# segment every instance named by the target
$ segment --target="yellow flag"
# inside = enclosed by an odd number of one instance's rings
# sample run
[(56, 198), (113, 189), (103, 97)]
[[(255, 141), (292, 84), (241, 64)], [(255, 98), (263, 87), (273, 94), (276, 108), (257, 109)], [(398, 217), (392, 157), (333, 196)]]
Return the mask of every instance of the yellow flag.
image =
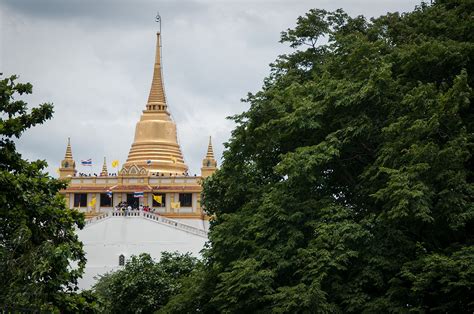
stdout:
[(180, 207), (180, 202), (171, 202), (171, 208), (175, 209), (179, 209)]
[(117, 160), (113, 160), (112, 163), (112, 167), (114, 168), (118, 167), (119, 163), (119, 161)]
[(59, 167), (58, 169), (57, 167), (56, 172), (59, 176), (60, 172)]
[(162, 204), (162, 195), (153, 195), (153, 198), (157, 203)]
[(96, 197), (92, 198), (92, 199), (89, 204), (90, 207), (95, 207), (96, 203)]

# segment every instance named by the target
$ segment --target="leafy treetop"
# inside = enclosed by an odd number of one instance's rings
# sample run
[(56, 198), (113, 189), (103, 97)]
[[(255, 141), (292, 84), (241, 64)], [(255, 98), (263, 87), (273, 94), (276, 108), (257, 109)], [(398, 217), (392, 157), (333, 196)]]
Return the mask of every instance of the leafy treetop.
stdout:
[(32, 93), (32, 84), (16, 83), (16, 76), (0, 79), (0, 270), (0, 304), (13, 309), (74, 312), (88, 309), (89, 301), (93, 302), (93, 297), (74, 293), (77, 289), (77, 280), (82, 273), (86, 261), (81, 243), (74, 232), (76, 227), (82, 228), (84, 224), (83, 215), (76, 211), (67, 209), (63, 197), (57, 193), (66, 187), (66, 183), (52, 178), (43, 171), (47, 164), (41, 160), (31, 162), (24, 160), (16, 150), (14, 139), (19, 138), (24, 131), (51, 118), (53, 113), (53, 106), (47, 103), (28, 110), (26, 102), (16, 97)]
[[(280, 56), (274, 63), (261, 91), (248, 95), (249, 110), (232, 118), (237, 124), (227, 145), (221, 169), (205, 181), (202, 203), (210, 214), (215, 216), (210, 232), (210, 247), (206, 252), (206, 270), (169, 303), (168, 312), (215, 312), (232, 313), (255, 312), (299, 313), (320, 312), (472, 312), (474, 308), (474, 280), (473, 131), (472, 99), (474, 42), (473, 2), (466, 0), (443, 0), (430, 5), (423, 3), (407, 14), (391, 13), (369, 21), (362, 16), (350, 17), (341, 10), (330, 12), (314, 9), (298, 19), (296, 27), (282, 33), (281, 40), (297, 50), (291, 54)], [(327, 44), (317, 45), (321, 38), (327, 39)]]

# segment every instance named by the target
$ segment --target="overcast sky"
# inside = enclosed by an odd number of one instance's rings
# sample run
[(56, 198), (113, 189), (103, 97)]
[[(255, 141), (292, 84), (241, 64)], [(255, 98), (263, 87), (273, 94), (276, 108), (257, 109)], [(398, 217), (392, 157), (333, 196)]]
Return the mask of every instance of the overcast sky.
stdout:
[[(17, 144), (25, 159), (46, 159), (49, 165), (47, 170), (53, 175), (64, 157), (67, 137), (71, 137), (73, 156), (78, 166), (81, 159), (93, 158), (92, 172), (100, 172), (104, 155), (108, 159), (109, 169), (111, 160), (116, 159), (125, 162), (133, 139), (135, 126), (146, 104), (153, 70), (157, 24), (153, 21), (158, 10), (162, 18), (162, 54), (165, 88), (169, 109), (177, 125), (180, 145), (191, 174), (200, 173), (201, 162), (206, 153), (208, 136), (212, 136), (216, 156), (220, 165), (224, 142), (228, 140), (234, 124), (225, 118), (248, 109), (248, 105), (239, 101), (248, 93), (258, 91), (269, 72), (269, 64), (280, 55), (291, 51), (288, 47), (278, 42), (281, 31), (294, 27), (297, 17), (306, 13), (310, 8), (335, 9), (342, 8), (351, 15), (377, 16), (394, 11), (410, 11), (420, 2), (413, 0), (393, 0), (239, 1), (196, 1), (69, 0), (0, 0), (0, 71), (5, 75), (18, 74), (22, 82), (31, 82), (34, 86), (32, 95), (26, 98), (30, 106), (45, 102), (53, 102), (55, 110), (53, 119), (26, 132)], [(90, 170), (79, 165), (78, 171)]]

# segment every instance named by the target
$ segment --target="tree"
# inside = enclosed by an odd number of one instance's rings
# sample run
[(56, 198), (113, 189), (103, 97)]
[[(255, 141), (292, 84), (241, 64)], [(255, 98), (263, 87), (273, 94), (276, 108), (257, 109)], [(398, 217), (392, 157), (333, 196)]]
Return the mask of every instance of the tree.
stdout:
[(163, 252), (159, 262), (155, 262), (149, 254), (143, 253), (138, 256), (132, 256), (123, 269), (102, 275), (93, 287), (92, 292), (96, 294), (103, 305), (102, 311), (109, 313), (151, 313), (160, 309), (163, 305), (167, 303), (170, 297), (178, 293), (181, 288), (181, 281), (189, 275), (197, 265), (198, 260), (189, 254), (184, 254)]
[[(362, 16), (350, 17), (341, 10), (330, 12), (314, 9), (298, 19), (296, 27), (282, 33), (281, 41), (296, 49), (294, 53), (282, 56), (274, 63), (261, 91), (248, 95), (249, 110), (232, 118), (237, 124), (227, 145), (221, 169), (205, 181), (202, 202), (209, 214), (215, 216), (209, 232), (210, 247), (206, 253), (206, 274), (197, 293), (193, 287), (184, 287), (182, 292), (205, 297), (199, 304), (178, 295), (171, 300), (169, 312), (216, 312), (230, 313), (253, 312), (299, 313), (320, 312), (472, 312), (474, 308), (474, 254), (473, 117), (472, 102), (474, 39), (473, 2), (465, 0), (445, 0), (429, 5), (423, 3), (410, 13), (391, 13), (369, 21)], [(328, 44), (317, 45), (322, 36), (328, 39)]]
[(45, 161), (39, 160), (31, 162), (24, 160), (15, 148), (14, 138), (19, 138), (26, 129), (39, 124), (52, 117), (53, 105), (46, 103), (28, 111), (26, 102), (15, 97), (32, 93), (32, 85), (28, 83), (24, 84), (15, 82), (16, 76), (0, 79), (0, 246), (0, 304), (10, 309), (16, 310), (23, 309), (49, 311), (74, 311), (79, 309), (80, 303), (87, 303), (86, 298), (81, 295), (75, 295), (77, 279), (82, 273), (86, 261), (81, 243), (74, 232), (76, 227), (82, 228), (84, 224), (84, 216), (77, 211), (66, 209), (64, 198), (57, 193), (66, 186), (66, 182), (54, 179), (42, 171), (47, 165)]

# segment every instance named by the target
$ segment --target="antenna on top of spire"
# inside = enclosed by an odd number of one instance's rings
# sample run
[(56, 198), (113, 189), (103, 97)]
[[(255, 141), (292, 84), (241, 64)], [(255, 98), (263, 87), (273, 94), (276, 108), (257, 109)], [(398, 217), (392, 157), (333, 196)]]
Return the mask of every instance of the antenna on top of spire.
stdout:
[(156, 16), (155, 19), (156, 22), (159, 23), (159, 31), (161, 34), (161, 17), (159, 13), (159, 11), (158, 11)]

